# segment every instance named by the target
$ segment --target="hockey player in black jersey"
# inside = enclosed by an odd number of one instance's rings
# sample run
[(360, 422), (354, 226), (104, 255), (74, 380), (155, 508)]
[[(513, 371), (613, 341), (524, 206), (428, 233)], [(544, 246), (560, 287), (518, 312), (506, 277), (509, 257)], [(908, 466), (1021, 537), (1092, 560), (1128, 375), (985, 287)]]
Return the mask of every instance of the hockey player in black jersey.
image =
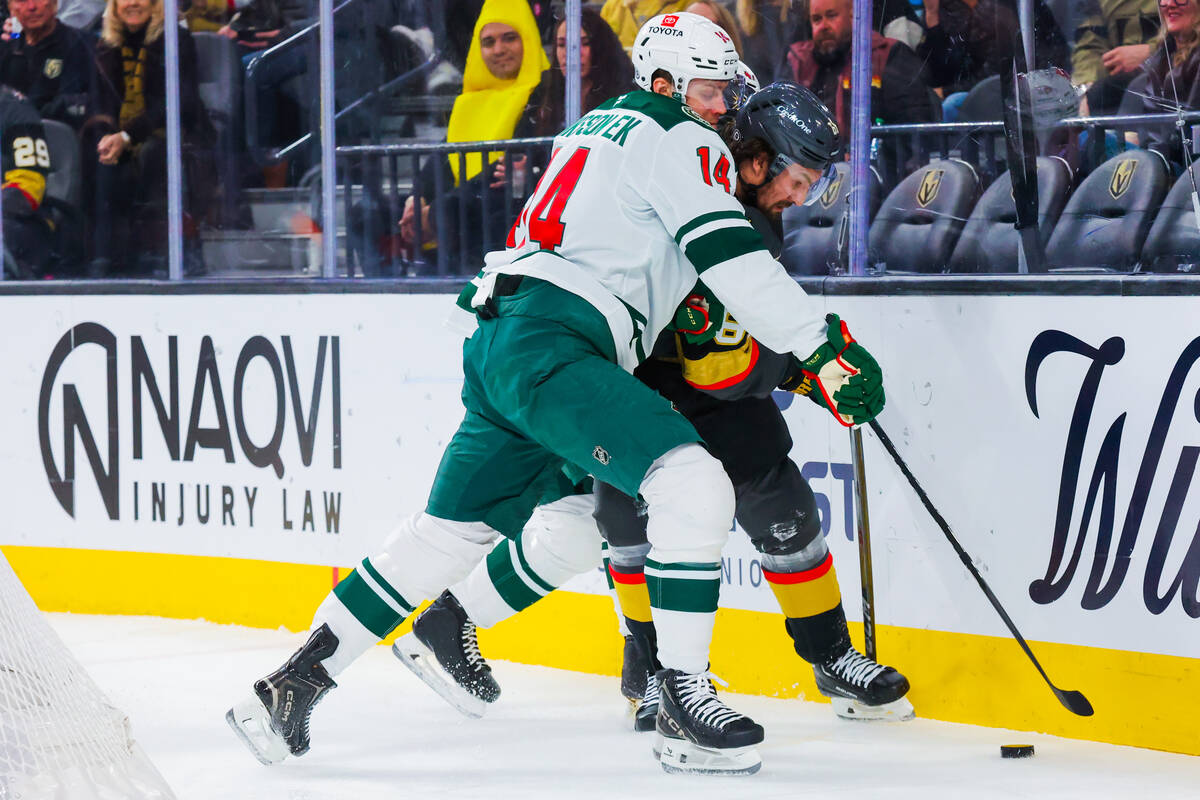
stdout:
[[(634, 374), (669, 399), (697, 427), (710, 451), (720, 459), (735, 487), (736, 517), (761, 553), (764, 572), (785, 614), (785, 627), (798, 654), (812, 665), (819, 689), (833, 700), (836, 712), (845, 717), (903, 719), (911, 715), (905, 676), (860, 654), (851, 645), (831, 557), (823, 539), (812, 492), (788, 455), (793, 442), (771, 394), (776, 387), (796, 391), (829, 408), (816, 376), (801, 362), (762, 347), (731, 317), (701, 283), (697, 285), (648, 359)], [(538, 557), (570, 511), (559, 502), (539, 509), (515, 545), (498, 547), (472, 575), (442, 595), (395, 646), (398, 656), (429, 650), (431, 669), (417, 674), (463, 712), (478, 717), (500, 694), (475, 639), (475, 623), (490, 626), (531, 604), (550, 590), (550, 570), (564, 572), (552, 558)], [(729, 134), (740, 176), (738, 197), (767, 226), (780, 208), (820, 197), (833, 174), (832, 165), (842, 154), (841, 137), (827, 110), (807, 89), (778, 83), (756, 93), (741, 109)], [(655, 630), (645, 576), (648, 550), (644, 514), (627, 495), (599, 484), (595, 497), (596, 520), (609, 542), (610, 571), (634, 646), (625, 648), (626, 666), (649, 672), (635, 728), (660, 733), (656, 748), (665, 766), (680, 734), (671, 724), (697, 690), (659, 668)], [(852, 359), (857, 346), (844, 324), (831, 314), (830, 346)], [(869, 414), (877, 413), (883, 403), (881, 387), (861, 401)], [(860, 421), (837, 415), (842, 424)]]
[(23, 95), (7, 87), (0, 87), (0, 157), (3, 174), (3, 205), (4, 261), (5, 277), (11, 279), (36, 279), (42, 277), (53, 249), (52, 232), (42, 208), (46, 187), (46, 178), (51, 168), (50, 155), (41, 118), (35, 108)]
[[(673, 331), (661, 337), (653, 355), (634, 374), (665, 396), (696, 426), (710, 450), (722, 462), (735, 487), (737, 519), (761, 554), (763, 573), (786, 616), (785, 627), (798, 655), (812, 665), (819, 690), (832, 700), (837, 714), (849, 718), (909, 718), (913, 709), (904, 697), (909, 687), (905, 676), (862, 655), (852, 648), (831, 556), (823, 538), (813, 493), (788, 454), (793, 446), (787, 426), (770, 393), (777, 387), (806, 394), (821, 403), (798, 360), (765, 349), (728, 314), (701, 283), (681, 307)], [(777, 83), (760, 90), (747, 100), (726, 132), (739, 174), (738, 197), (770, 248), (783, 208), (820, 198), (833, 175), (832, 164), (843, 156), (841, 136), (826, 107), (808, 90), (791, 83)], [(645, 585), (645, 518), (631, 498), (602, 483), (596, 487), (596, 516), (609, 547), (610, 571), (627, 625), (639, 649), (637, 661), (653, 659), (655, 640)], [(655, 728), (657, 689), (651, 677), (634, 725), (641, 731)]]

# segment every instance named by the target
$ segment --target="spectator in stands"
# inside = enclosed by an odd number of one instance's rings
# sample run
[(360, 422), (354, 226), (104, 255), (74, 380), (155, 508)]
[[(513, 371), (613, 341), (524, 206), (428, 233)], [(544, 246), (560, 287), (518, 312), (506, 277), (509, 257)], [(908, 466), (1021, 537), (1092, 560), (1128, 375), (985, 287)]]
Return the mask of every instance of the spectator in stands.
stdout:
[[(95, 277), (112, 274), (146, 275), (165, 273), (167, 190), (166, 140), (166, 84), (163, 27), (163, 0), (108, 0), (103, 22), (102, 39), (97, 58), (100, 68), (100, 111), (84, 128), (86, 184), (95, 187), (93, 254), (90, 272)], [(185, 28), (178, 31), (180, 106), (184, 152), (185, 212), (198, 217), (203, 208), (204, 189), (211, 187), (211, 176), (202, 174), (193, 152), (212, 147), (214, 135), (198, 93), (195, 45)], [(194, 236), (185, 241), (186, 268), (190, 274), (203, 270)]]
[[(812, 39), (809, 0), (735, 0), (735, 17), (745, 48), (741, 53), (742, 59), (764, 84), (776, 80), (791, 80), (791, 71), (786, 60), (789, 47), (792, 43)], [(873, 4), (874, 26), (884, 37), (898, 39), (915, 50), (925, 34), (922, 22), (909, 0), (875, 0)]]
[(57, 0), (9, 0), (10, 11), (23, 30), (15, 38), (6, 31), (0, 38), (0, 83), (16, 89), (29, 99), (42, 117), (67, 123), (78, 130), (89, 115), (95, 99), (96, 77), (92, 48), (82, 34), (57, 19)]
[[(1173, 113), (1181, 109), (1185, 111), (1200, 110), (1200, 9), (1200, 0), (1162, 0), (1160, 6), (1165, 24), (1155, 42), (1155, 51), (1144, 66), (1149, 77), (1145, 96), (1143, 100), (1145, 113)], [(1147, 149), (1155, 150), (1177, 165), (1186, 164), (1179, 130), (1173, 126), (1168, 130), (1159, 127), (1148, 131)]]
[(1077, 27), (1072, 58), (1072, 80), (1087, 90), (1080, 108), (1081, 116), (1111, 114), (1117, 112), (1126, 87), (1140, 72), (1141, 66), (1151, 53), (1151, 44), (1159, 30), (1160, 24), (1156, 0), (1088, 0), (1087, 8)]
[[(532, 95), (549, 63), (542, 48), (534, 16), (526, 0), (486, 0), (476, 22), (474, 40), (465, 65), (463, 91), (456, 100), (448, 124), (447, 143), (511, 139)], [(402, 249), (432, 262), (440, 245), (456, 263), (478, 261), (483, 255), (484, 231), (501, 231), (488, 241), (498, 247), (512, 219), (493, 169), (504, 153), (495, 151), (488, 154), (486, 165), (480, 153), (468, 154), (461, 165), (458, 156), (428, 159), (422, 169), (422, 197), (407, 197), (399, 224)], [(366, 275), (379, 274), (378, 254), (374, 244), (378, 239), (369, 232), (351, 242)], [(363, 205), (357, 212), (365, 230), (384, 210)], [(452, 234), (450, 241), (438, 242), (435, 231), (439, 220)], [(436, 170), (441, 172), (441, 183), (451, 190), (442, 197), (435, 196)], [(490, 192), (487, 203), (492, 219), (482, 219), (482, 193)], [(459, 198), (464, 195), (467, 217), (459, 217)], [(466, 249), (462, 249), (460, 233), (465, 231)], [(418, 218), (423, 242), (417, 242)]]
[[(581, 12), (581, 113), (588, 113), (605, 100), (630, 91), (633, 87), (633, 65), (615, 34), (596, 10), (584, 6)], [(552, 67), (541, 74), (541, 81), (533, 91), (515, 131), (515, 138), (553, 136), (563, 129), (565, 122), (565, 66), (567, 55), (566, 24), (565, 20), (557, 26)]]
[(692, 0), (606, 0), (601, 10), (601, 15), (614, 31), (627, 52), (631, 50), (637, 33), (643, 24), (654, 16), (682, 11), (690, 4)]
[(34, 106), (19, 93), (7, 87), (0, 87), (0, 127), (4, 132), (0, 157), (3, 173), (2, 201), (5, 251), (4, 268), (6, 278), (30, 280), (43, 277), (50, 262), (53, 250), (52, 231), (42, 210), (47, 176), (51, 167), (50, 155), (40, 117)]
[(769, 82), (778, 75), (785, 74), (787, 52), (791, 42), (812, 38), (808, 20), (808, 0), (737, 0), (735, 8), (735, 19), (745, 49), (738, 49), (742, 59), (762, 82)]
[[(941, 89), (945, 98), (943, 108), (945, 121), (956, 121), (958, 109), (969, 90), (984, 78), (1007, 72), (1014, 56), (1014, 46), (1020, 26), (1016, 0), (924, 0), (926, 36), (917, 51), (925, 61), (930, 84)], [(1069, 55), (1067, 43), (1052, 12), (1043, 0), (1035, 0), (1033, 4), (1034, 55), (1035, 63), (1031, 67), (1037, 69), (1053, 66), (1067, 68)], [(996, 109), (996, 119), (1000, 119), (1000, 109)]]
[[(852, 0), (812, 0), (810, 14), (813, 36), (812, 41), (799, 41), (792, 45), (787, 56), (787, 79), (810, 89), (831, 108), (844, 131), (850, 131), (850, 100), (852, 16)], [(937, 122), (942, 120), (938, 98), (924, 81), (921, 59), (903, 42), (872, 32), (872, 73), (871, 118), (882, 124)]]

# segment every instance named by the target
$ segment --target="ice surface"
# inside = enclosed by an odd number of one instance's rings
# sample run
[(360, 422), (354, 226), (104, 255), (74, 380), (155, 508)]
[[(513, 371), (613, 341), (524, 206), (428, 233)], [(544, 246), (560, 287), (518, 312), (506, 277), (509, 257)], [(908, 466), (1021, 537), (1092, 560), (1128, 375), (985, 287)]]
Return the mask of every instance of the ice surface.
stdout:
[[(375, 800), (379, 798), (569, 798), (573, 800), (753, 798), (901, 799), (962, 798), (1135, 798), (1147, 800), (1200, 797), (1200, 758), (926, 720), (892, 724), (839, 721), (826, 704), (731, 695), (730, 704), (766, 726), (762, 772), (748, 778), (666, 776), (650, 755), (650, 734), (633, 734), (616, 679), (496, 661), (493, 667), (505, 694), (482, 721), (463, 718), (394, 660), (388, 648), (376, 648), (344, 673), (313, 715), (311, 752), (269, 769), (255, 761), (224, 723), (225, 710), (249, 691), (252, 681), (277, 667), (304, 640), (301, 635), (190, 621), (55, 614), (51, 622), (99, 684), (132, 718), (135, 736), (182, 800), (249, 798), (268, 800)], [(1034, 742), (1038, 754), (1030, 760), (1001, 760), (1000, 744)]]

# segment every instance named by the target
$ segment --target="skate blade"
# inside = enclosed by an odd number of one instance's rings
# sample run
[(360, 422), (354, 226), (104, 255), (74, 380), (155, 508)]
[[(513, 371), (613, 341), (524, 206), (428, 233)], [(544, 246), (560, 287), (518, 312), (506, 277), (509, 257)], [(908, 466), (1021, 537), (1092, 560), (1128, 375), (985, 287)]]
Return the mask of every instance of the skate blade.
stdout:
[(230, 727), (261, 764), (270, 766), (281, 762), (291, 753), (286, 743), (271, 727), (269, 713), (258, 697), (253, 697), (237, 704), (226, 712), (225, 718)]
[(433, 652), (411, 633), (397, 639), (392, 646), (393, 654), (419, 678), (447, 702), (461, 713), (471, 718), (482, 718), (489, 704), (462, 688), (441, 666)]
[(754, 746), (725, 749), (706, 748), (681, 739), (669, 739), (660, 735), (654, 744), (661, 747), (660, 763), (664, 771), (671, 774), (695, 774), (729, 776), (748, 775), (757, 773), (762, 766), (761, 758)]
[(830, 699), (836, 714), (843, 719), (869, 721), (901, 722), (911, 720), (916, 716), (912, 704), (905, 696), (889, 703), (874, 706), (865, 704), (851, 699), (838, 697), (831, 697)]

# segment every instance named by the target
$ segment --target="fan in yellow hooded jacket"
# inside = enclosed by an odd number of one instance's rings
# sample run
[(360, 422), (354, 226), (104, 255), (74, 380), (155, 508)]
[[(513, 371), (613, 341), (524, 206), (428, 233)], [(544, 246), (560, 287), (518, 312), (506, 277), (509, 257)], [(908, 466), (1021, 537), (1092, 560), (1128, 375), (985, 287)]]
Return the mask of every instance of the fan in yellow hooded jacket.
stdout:
[[(549, 63), (541, 44), (536, 22), (527, 0), (486, 0), (476, 22), (463, 76), (463, 90), (454, 103), (447, 129), (447, 143), (510, 139), (532, 93)], [(439, 246), (451, 248), (451, 260), (481, 260), (486, 245), (499, 246), (515, 209), (505, 209), (502, 192), (489, 188), (481, 153), (468, 153), (464, 159), (453, 153), (446, 159), (429, 159), (422, 174), (422, 247), (426, 260), (433, 260), (433, 251)], [(416, 244), (416, 201), (408, 198), (400, 224), (402, 239), (410, 248)], [(445, 173), (442, 185), (455, 188), (434, 207), (435, 168)], [(480, 194), (490, 191), (494, 193), (488, 204), (491, 219), (482, 219)], [(445, 224), (443, 229), (451, 241), (439, 242), (435, 233), (439, 214)], [(467, 192), (467, 217), (460, 218), (458, 192)], [(497, 232), (488, 243), (480, 239), (485, 226)], [(489, 166), (504, 156), (502, 151), (488, 152)], [(467, 228), (467, 249), (461, 252), (462, 239), (459, 234), (462, 227)]]

